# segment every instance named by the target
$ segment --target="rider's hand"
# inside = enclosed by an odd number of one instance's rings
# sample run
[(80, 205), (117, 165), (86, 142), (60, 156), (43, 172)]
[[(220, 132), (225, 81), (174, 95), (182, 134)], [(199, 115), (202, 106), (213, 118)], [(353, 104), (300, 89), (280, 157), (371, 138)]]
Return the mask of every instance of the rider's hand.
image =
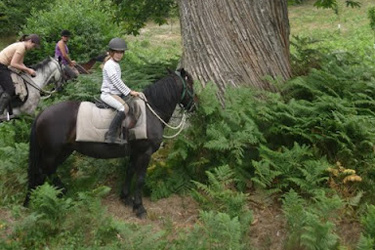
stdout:
[(140, 93), (136, 91), (131, 91), (130, 94), (131, 95), (135, 97), (138, 97)]
[(36, 77), (36, 73), (33, 69), (29, 68), (28, 67), (27, 73), (30, 75), (34, 77), (35, 75)]

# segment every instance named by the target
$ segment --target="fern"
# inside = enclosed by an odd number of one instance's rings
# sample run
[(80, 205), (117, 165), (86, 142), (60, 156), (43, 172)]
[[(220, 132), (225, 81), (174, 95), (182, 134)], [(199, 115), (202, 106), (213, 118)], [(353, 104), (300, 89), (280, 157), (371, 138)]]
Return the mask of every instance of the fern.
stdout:
[(24, 197), (24, 189), (27, 182), (27, 174), (25, 170), (25, 166), (27, 166), (28, 156), (28, 145), (24, 143), (17, 143), (12, 146), (0, 147), (0, 198), (0, 205), (5, 205), (10, 203), (15, 202), (19, 203)]
[(242, 236), (240, 223), (237, 217), (233, 218), (224, 213), (218, 213), (211, 211), (202, 211), (200, 214), (200, 223), (196, 224), (192, 231), (180, 236), (182, 237), (175, 242), (176, 249), (198, 249), (202, 250), (207, 249), (216, 249), (218, 250), (223, 249), (248, 249)]
[(64, 200), (57, 197), (61, 195), (61, 191), (54, 188), (47, 183), (41, 186), (34, 190), (31, 196), (31, 205), (36, 214), (40, 215), (42, 219), (53, 221), (59, 224), (61, 220), (65, 217), (66, 211), (71, 205), (71, 199)]
[(246, 207), (247, 195), (237, 191), (234, 188), (234, 172), (227, 165), (214, 169), (212, 172), (206, 171), (208, 178), (208, 185), (193, 181), (197, 188), (192, 191), (193, 198), (200, 204), (204, 211), (214, 211), (227, 214), (231, 218), (238, 218), (241, 225), (241, 231), (245, 237), (249, 229), (249, 225), (252, 220), (252, 212)]
[(260, 146), (260, 161), (253, 161), (253, 165), (255, 169), (254, 177), (251, 179), (256, 183), (260, 184), (263, 188), (269, 188), (275, 191), (283, 191), (288, 190), (291, 188), (297, 189), (304, 194), (313, 194), (316, 190), (323, 186), (328, 179), (325, 172), (329, 165), (324, 158), (317, 160), (315, 158), (312, 150), (306, 146), (301, 146), (295, 143), (294, 147), (290, 149), (284, 147), (279, 151), (274, 151), (264, 146)]
[(283, 204), (283, 211), (287, 220), (289, 235), (288, 240), (286, 243), (285, 249), (297, 249), (301, 248), (310, 249), (336, 249), (339, 237), (334, 232), (335, 227), (334, 223), (330, 221), (336, 217), (338, 209), (343, 206), (341, 200), (337, 197), (328, 198), (324, 192), (318, 193), (312, 203), (309, 204), (306, 200), (302, 199), (294, 190), (291, 190), (284, 195)]

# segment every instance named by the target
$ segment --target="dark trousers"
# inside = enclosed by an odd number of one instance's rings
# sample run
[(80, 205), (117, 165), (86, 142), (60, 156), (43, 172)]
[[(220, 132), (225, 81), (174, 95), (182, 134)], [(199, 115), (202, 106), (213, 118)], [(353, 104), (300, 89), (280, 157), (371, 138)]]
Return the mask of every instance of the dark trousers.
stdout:
[(0, 63), (0, 84), (6, 93), (7, 92), (10, 96), (14, 96), (15, 94), (15, 89), (14, 84), (10, 75), (11, 73), (7, 66)]

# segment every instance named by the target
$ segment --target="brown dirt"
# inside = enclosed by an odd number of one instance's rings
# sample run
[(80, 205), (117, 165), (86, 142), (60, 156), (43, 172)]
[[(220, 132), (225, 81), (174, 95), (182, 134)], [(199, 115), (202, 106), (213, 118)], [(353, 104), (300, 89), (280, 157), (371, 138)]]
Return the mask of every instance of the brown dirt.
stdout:
[(10, 234), (12, 229), (11, 225), (14, 223), (14, 219), (12, 217), (10, 212), (4, 209), (0, 209), (0, 239), (4, 239)]
[[(170, 197), (156, 201), (151, 201), (146, 196), (143, 201), (149, 216), (145, 219), (138, 219), (129, 207), (124, 206), (122, 202), (119, 200), (118, 195), (111, 194), (103, 199), (103, 203), (107, 208), (108, 213), (116, 219), (129, 223), (133, 223), (139, 225), (151, 225), (154, 231), (157, 231), (172, 227), (173, 232), (177, 233), (181, 229), (189, 229), (197, 222), (199, 213), (199, 206), (191, 197), (185, 196), (173, 195)], [(252, 196), (250, 200), (249, 206), (253, 213), (253, 221), (250, 227), (250, 234), (249, 232), (250, 241), (254, 249), (263, 250), (283, 250), (287, 235), (286, 222), (281, 211), (281, 207), (277, 202), (260, 197)], [(337, 225), (337, 233), (341, 239), (340, 246), (346, 246), (348, 250), (354, 249), (358, 241), (361, 228), (359, 223), (351, 220), (341, 220)], [(0, 239), (4, 239), (11, 233), (15, 220), (12, 216), (10, 211), (5, 209), (0, 209)]]
[(171, 197), (152, 202), (149, 198), (143, 198), (143, 202), (148, 214), (147, 219), (138, 219), (132, 211), (132, 208), (124, 205), (117, 195), (111, 194), (104, 199), (103, 203), (107, 208), (109, 213), (115, 218), (129, 223), (133, 223), (141, 225), (147, 225), (152, 224), (154, 229), (162, 229), (164, 224), (168, 221), (172, 222), (172, 223), (175, 228), (188, 227), (194, 225), (197, 219), (199, 207), (192, 198), (184, 196), (172, 195)]
[[(180, 229), (186, 229), (190, 228), (197, 222), (199, 214), (199, 205), (191, 197), (185, 196), (173, 195), (170, 197), (156, 201), (151, 201), (146, 196), (143, 201), (149, 216), (145, 219), (138, 219), (132, 211), (131, 207), (125, 207), (119, 199), (117, 195), (112, 194), (103, 199), (103, 204), (107, 207), (108, 211), (114, 218), (130, 223), (141, 225), (152, 225), (153, 230), (158, 231), (167, 227), (173, 226), (173, 231), (176, 232)], [(263, 250), (283, 250), (287, 235), (287, 227), (285, 219), (282, 213), (280, 204), (271, 200), (261, 200), (265, 197), (260, 197), (252, 196), (250, 200), (249, 206), (253, 213), (253, 221), (250, 227), (250, 234), (249, 232), (250, 241), (254, 249)], [(341, 239), (340, 244), (347, 247), (348, 250), (354, 249), (358, 241), (360, 232), (360, 224), (356, 222), (344, 220), (338, 223), (337, 232)]]
[[(152, 202), (147, 196), (143, 201), (149, 216), (145, 219), (138, 219), (132, 211), (131, 207), (125, 207), (119, 199), (117, 195), (111, 194), (103, 200), (103, 204), (107, 207), (108, 212), (115, 218), (130, 223), (134, 223), (140, 225), (151, 225), (155, 231), (161, 230), (167, 225), (172, 225), (174, 230), (191, 228), (197, 221), (199, 213), (199, 206), (191, 197), (174, 195), (170, 197)], [(286, 233), (285, 222), (278, 206), (270, 206), (266, 207), (258, 202), (254, 200), (250, 204), (254, 219), (250, 228), (250, 241), (255, 248), (260, 250), (263, 249), (281, 250), (284, 242)]]

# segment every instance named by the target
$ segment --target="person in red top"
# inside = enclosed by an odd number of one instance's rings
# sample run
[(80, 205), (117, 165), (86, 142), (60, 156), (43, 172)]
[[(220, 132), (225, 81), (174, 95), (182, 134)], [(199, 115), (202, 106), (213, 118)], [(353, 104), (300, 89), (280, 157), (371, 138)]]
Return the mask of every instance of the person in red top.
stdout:
[(23, 63), (25, 54), (29, 50), (40, 47), (40, 40), (39, 36), (35, 34), (30, 34), (32, 35), (22, 37), (19, 42), (16, 42), (10, 45), (3, 49), (0, 53), (0, 115), (3, 114), (5, 109), (9, 103), (11, 99), (15, 94), (15, 88), (13, 82), (11, 78), (11, 70), (7, 67), (11, 66), (17, 69), (27, 73), (32, 76), (36, 76), (36, 72), (33, 69), (28, 67)]

